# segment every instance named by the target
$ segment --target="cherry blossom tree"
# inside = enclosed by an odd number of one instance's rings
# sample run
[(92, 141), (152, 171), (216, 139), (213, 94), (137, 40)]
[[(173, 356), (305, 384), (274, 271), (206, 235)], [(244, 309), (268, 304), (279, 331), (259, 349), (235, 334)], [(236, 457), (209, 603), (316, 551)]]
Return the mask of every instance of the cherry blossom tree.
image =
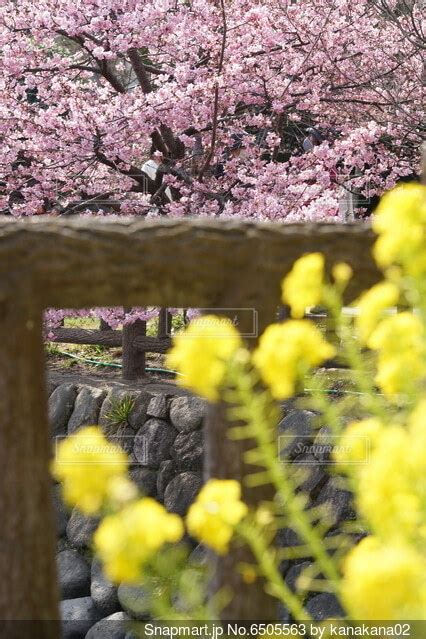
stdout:
[[(285, 221), (337, 219), (343, 191), (357, 191), (367, 208), (370, 200), (403, 177), (418, 173), (421, 137), (424, 24), (420, 2), (408, 0), (144, 0), (3, 0), (0, 10), (1, 63), (3, 68), (0, 98), (1, 174), (0, 209), (12, 215), (95, 213), (99, 214), (240, 216)], [(314, 142), (307, 151), (302, 143), (313, 126)], [(146, 171), (143, 164), (151, 157), (158, 169)]]
[[(399, 177), (416, 172), (420, 137), (423, 36), (420, 4), (412, 0), (394, 1), (307, 0), (293, 2), (285, 0), (111, 0), (5, 0), (0, 11), (2, 66), (1, 118), (3, 191), (1, 207), (15, 215), (79, 212), (93, 210), (142, 215), (233, 214), (283, 220), (321, 219), (336, 215), (340, 185), (349, 179), (358, 190), (368, 185), (370, 195), (392, 185)], [(302, 153), (302, 142), (309, 124), (320, 128), (323, 140), (309, 153)], [(162, 161), (154, 180), (141, 170), (151, 148)], [(166, 186), (171, 186), (173, 201), (165, 196)]]

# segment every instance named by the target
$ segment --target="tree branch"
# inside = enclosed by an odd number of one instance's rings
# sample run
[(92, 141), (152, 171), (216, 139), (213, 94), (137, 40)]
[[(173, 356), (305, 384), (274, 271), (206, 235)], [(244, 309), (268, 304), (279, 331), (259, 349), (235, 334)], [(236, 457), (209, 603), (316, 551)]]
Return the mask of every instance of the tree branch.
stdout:
[(144, 94), (149, 94), (152, 90), (152, 86), (150, 81), (146, 70), (139, 53), (136, 48), (132, 48), (128, 50), (129, 58), (133, 69)]

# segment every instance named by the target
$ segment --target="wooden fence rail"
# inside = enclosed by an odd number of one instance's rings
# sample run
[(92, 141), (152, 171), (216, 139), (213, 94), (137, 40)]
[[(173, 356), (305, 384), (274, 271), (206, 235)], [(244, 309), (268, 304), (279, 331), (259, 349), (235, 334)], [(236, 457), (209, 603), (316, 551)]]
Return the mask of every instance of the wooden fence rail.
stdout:
[[(140, 306), (218, 308), (252, 308), (257, 310), (260, 330), (273, 319), (280, 294), (280, 281), (298, 256), (312, 250), (324, 252), (329, 266), (338, 261), (349, 261), (356, 275), (348, 295), (353, 295), (378, 280), (379, 276), (369, 252), (375, 237), (369, 227), (331, 224), (279, 225), (232, 221), (174, 220), (161, 221), (86, 219), (32, 219), (23, 221), (0, 220), (0, 466), (3, 472), (0, 487), (0, 520), (2, 524), (0, 558), (0, 620), (40, 620), (37, 637), (44, 639), (58, 639), (60, 626), (49, 620), (58, 619), (58, 599), (54, 554), (55, 544), (49, 466), (51, 451), (46, 405), (42, 315), (45, 308), (84, 308), (98, 306)], [(207, 476), (242, 479), (247, 469), (242, 455), (246, 443), (227, 440), (227, 424), (222, 407), (213, 408), (206, 425), (206, 452), (205, 465)], [(267, 619), (273, 616), (271, 600), (258, 581), (251, 585), (242, 583), (233, 571), (239, 558), (232, 553), (216, 563), (216, 584), (230, 585), (236, 594), (227, 611), (228, 619)], [(250, 505), (270, 495), (265, 486), (263, 494), (244, 487), (244, 498)]]
[(132, 325), (125, 325), (122, 330), (113, 330), (101, 319), (99, 329), (70, 328), (60, 327), (54, 329), (51, 341), (59, 343), (65, 343), (87, 345), (99, 345), (107, 347), (122, 347), (122, 362), (123, 378), (130, 380), (136, 379), (141, 375), (146, 374), (144, 365), (146, 353), (156, 353), (163, 354), (167, 352), (171, 345), (170, 331), (171, 327), (171, 316), (167, 309), (163, 308), (159, 310), (157, 336), (146, 336), (146, 322), (140, 320)]

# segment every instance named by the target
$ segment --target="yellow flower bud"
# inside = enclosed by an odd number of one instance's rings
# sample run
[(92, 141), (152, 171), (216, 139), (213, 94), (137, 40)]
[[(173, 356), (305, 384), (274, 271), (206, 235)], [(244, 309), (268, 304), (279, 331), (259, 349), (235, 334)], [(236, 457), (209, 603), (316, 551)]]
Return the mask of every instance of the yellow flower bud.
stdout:
[(221, 555), (226, 554), (236, 525), (245, 517), (248, 511), (247, 507), (241, 500), (241, 486), (236, 480), (222, 480), (212, 479), (203, 487), (188, 512), (187, 519), (187, 527), (189, 533)]
[(345, 468), (349, 465), (354, 466), (359, 470), (370, 461), (370, 456), (377, 444), (384, 427), (377, 419), (371, 418), (360, 421), (350, 423), (345, 430), (340, 438), (338, 445), (333, 451), (333, 459)]
[(420, 318), (412, 313), (404, 312), (382, 320), (366, 342), (371, 349), (378, 351), (378, 358), (376, 382), (386, 395), (392, 396), (412, 390), (422, 379), (426, 372), (426, 359), (424, 329)]
[(344, 285), (350, 280), (353, 274), (352, 268), (347, 263), (342, 262), (335, 264), (332, 270), (332, 274), (334, 279), (337, 284)]
[(397, 286), (391, 282), (387, 281), (383, 281), (362, 294), (362, 295), (353, 305), (358, 308), (359, 314), (355, 320), (355, 326), (358, 332), (361, 342), (365, 344), (376, 327), (383, 313), (386, 309), (396, 305), (399, 298), (399, 290)]
[(301, 318), (304, 316), (306, 307), (314, 306), (320, 303), (322, 298), (324, 270), (324, 256), (320, 253), (311, 253), (300, 258), (295, 262), (291, 271), (284, 279), (282, 283), (282, 301), (290, 306), (292, 317), (297, 318)]
[(401, 542), (381, 544), (376, 537), (366, 537), (348, 554), (344, 564), (344, 576), (341, 589), (343, 602), (353, 619), (376, 620), (422, 619), (426, 604), (426, 560), (415, 549)]
[(335, 348), (325, 341), (320, 331), (310, 322), (306, 320), (292, 320), (279, 324), (273, 324), (268, 327), (260, 338), (258, 347), (253, 354), (253, 362), (259, 371), (264, 382), (268, 385), (273, 396), (278, 399), (284, 399), (294, 395), (296, 382), (304, 377), (310, 368), (319, 364), (325, 360), (331, 358), (335, 353)]
[(211, 401), (217, 401), (220, 395), (219, 391), (224, 379), (228, 362), (242, 346), (242, 340), (231, 320), (213, 315), (206, 315), (192, 321), (184, 332), (173, 338), (173, 346), (167, 356), (167, 365), (176, 369), (183, 377), (178, 378), (178, 383), (194, 391)]
[(374, 247), (374, 256), (380, 267), (387, 267), (393, 264), (400, 264), (409, 275), (419, 276), (426, 273), (426, 187), (417, 183), (411, 183), (398, 186), (383, 196), (373, 219), (373, 228), (378, 233), (379, 237)]
[(140, 582), (143, 574), (144, 563), (150, 559), (166, 543), (179, 541), (184, 533), (183, 523), (178, 515), (168, 513), (164, 507), (151, 498), (143, 498), (124, 507), (119, 513), (105, 517), (98, 528), (94, 536), (94, 543), (96, 551), (104, 566), (105, 573), (115, 583), (123, 582), (132, 583)]
[(116, 480), (125, 478), (128, 464), (126, 455), (120, 447), (108, 441), (102, 433), (101, 429), (95, 426), (90, 426), (80, 430), (74, 435), (68, 437), (59, 444), (52, 467), (52, 471), (55, 478), (62, 482), (62, 489), (65, 502), (71, 506), (75, 506), (86, 514), (93, 514), (99, 511), (111, 495), (111, 490)]

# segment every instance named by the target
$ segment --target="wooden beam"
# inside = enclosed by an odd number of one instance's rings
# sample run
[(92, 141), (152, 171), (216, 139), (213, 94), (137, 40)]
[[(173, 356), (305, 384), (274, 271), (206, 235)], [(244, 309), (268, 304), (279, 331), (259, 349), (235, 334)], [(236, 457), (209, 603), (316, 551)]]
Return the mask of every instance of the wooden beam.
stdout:
[[(348, 294), (349, 299), (381, 278), (371, 256), (374, 234), (367, 225), (315, 224), (288, 225), (216, 220), (133, 220), (32, 218), (21, 221), (0, 219), (0, 463), (3, 474), (0, 486), (0, 514), (5, 552), (0, 553), (0, 568), (7, 577), (0, 586), (0, 619), (57, 619), (57, 591), (54, 566), (54, 529), (51, 510), (48, 469), (49, 447), (44, 383), (41, 320), (41, 308), (84, 308), (96, 306), (147, 306), (225, 309), (253, 309), (260, 318), (259, 327), (272, 320), (280, 296), (280, 282), (298, 256), (308, 251), (321, 251), (326, 255), (328, 266), (340, 261), (348, 261), (356, 274)], [(245, 442), (230, 442), (227, 437), (228, 423), (221, 407), (215, 407), (206, 429), (206, 471), (208, 476), (243, 478)], [(248, 591), (238, 578), (234, 583), (236, 600), (228, 611), (232, 619), (268, 619), (272, 615), (271, 600), (258, 582)], [(240, 557), (232, 553), (223, 560), (217, 560), (217, 584), (225, 586)], [(266, 486), (262, 497), (247, 488), (243, 496), (252, 507), (271, 496)], [(146, 349), (145, 337), (128, 333), (130, 346)], [(50, 639), (57, 633), (53, 623), (40, 636)]]
[(280, 294), (280, 281), (298, 256), (309, 251), (323, 251), (330, 264), (346, 260), (357, 274), (356, 283), (348, 292), (352, 295), (377, 281), (380, 276), (371, 256), (374, 234), (367, 225), (313, 224), (287, 225), (236, 221), (204, 220), (158, 220), (152, 221), (132, 220), (36, 218), (23, 220), (0, 220), (0, 277), (5, 278), (12, 268), (21, 267), (32, 271), (44, 306), (57, 308), (107, 306), (210, 307), (256, 307), (258, 298), (263, 295), (278, 302)]
[[(54, 336), (50, 340), (57, 343), (100, 345), (111, 347), (118, 347), (122, 346), (123, 332), (116, 330), (101, 331), (99, 330), (85, 329), (63, 328), (59, 327), (54, 329)], [(171, 339), (167, 337), (161, 338), (150, 336), (140, 335), (133, 338), (132, 346), (137, 350), (154, 353), (166, 353), (171, 346)]]
[(58, 592), (55, 561), (55, 526), (51, 490), (52, 480), (49, 473), (49, 462), (51, 455), (50, 431), (47, 418), (45, 379), (45, 367), (42, 336), (42, 309), (38, 305), (35, 286), (29, 271), (13, 271), (0, 283), (0, 463), (1, 471), (0, 494), (1, 545), (0, 558), (0, 619), (11, 622), (7, 636), (13, 639), (26, 635), (23, 620), (37, 621), (37, 636), (43, 639), (57, 639), (59, 635)]
[(165, 354), (170, 348), (173, 341), (169, 338), (160, 338), (149, 336), (139, 336), (134, 338), (133, 342), (133, 346), (139, 351), (144, 351), (150, 353), (158, 353)]
[(88, 344), (101, 345), (111, 347), (120, 347), (122, 344), (122, 332), (113, 330), (95, 330), (91, 329), (63, 328), (54, 328), (54, 337), (50, 340), (59, 343), (82, 344)]

